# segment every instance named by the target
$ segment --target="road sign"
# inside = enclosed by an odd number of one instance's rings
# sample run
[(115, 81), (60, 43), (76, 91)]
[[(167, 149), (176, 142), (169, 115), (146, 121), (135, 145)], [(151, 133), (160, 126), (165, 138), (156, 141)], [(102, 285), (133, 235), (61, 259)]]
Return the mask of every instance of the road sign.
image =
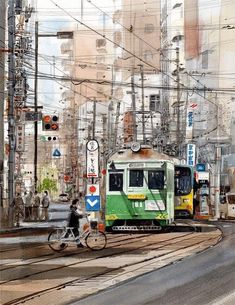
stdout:
[(87, 184), (87, 195), (98, 196), (100, 195), (99, 190), (99, 184)]
[(57, 149), (55, 149), (53, 153), (53, 157), (60, 157), (61, 155), (60, 151)]
[(88, 195), (89, 196), (85, 196), (86, 211), (100, 211), (100, 196), (96, 196)]
[(197, 165), (196, 163), (196, 171), (201, 172), (205, 172), (206, 168), (206, 164), (202, 163), (198, 163)]

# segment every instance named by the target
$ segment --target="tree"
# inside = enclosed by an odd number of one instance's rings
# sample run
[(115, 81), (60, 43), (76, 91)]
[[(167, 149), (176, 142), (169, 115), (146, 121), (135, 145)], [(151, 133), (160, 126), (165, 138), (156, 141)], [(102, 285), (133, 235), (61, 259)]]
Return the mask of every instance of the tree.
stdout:
[(42, 182), (38, 187), (37, 191), (41, 193), (42, 192), (45, 190), (49, 191), (50, 192), (55, 192), (59, 189), (57, 189), (57, 184), (56, 180), (48, 178), (44, 178)]

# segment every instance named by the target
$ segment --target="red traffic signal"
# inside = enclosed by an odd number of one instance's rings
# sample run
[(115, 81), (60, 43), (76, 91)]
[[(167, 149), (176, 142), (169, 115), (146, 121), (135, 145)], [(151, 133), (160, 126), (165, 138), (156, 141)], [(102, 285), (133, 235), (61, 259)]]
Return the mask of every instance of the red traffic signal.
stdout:
[(52, 115), (44, 115), (42, 119), (42, 129), (45, 131), (51, 131), (49, 130), (55, 131), (59, 129), (58, 120), (59, 120), (58, 116), (54, 115), (50, 116)]

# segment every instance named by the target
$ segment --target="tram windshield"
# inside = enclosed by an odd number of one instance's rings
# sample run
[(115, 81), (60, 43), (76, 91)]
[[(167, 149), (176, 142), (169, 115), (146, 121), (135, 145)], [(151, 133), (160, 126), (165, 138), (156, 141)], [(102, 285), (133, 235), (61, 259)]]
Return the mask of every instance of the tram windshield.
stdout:
[(151, 189), (164, 189), (164, 171), (162, 170), (149, 170), (148, 173), (148, 188)]
[(129, 185), (131, 187), (143, 187), (143, 185), (144, 175), (143, 170), (130, 170), (130, 174)]
[(191, 192), (192, 186), (192, 176), (191, 169), (187, 167), (180, 167), (176, 166), (175, 169), (175, 178), (174, 176), (175, 184), (175, 195), (178, 196), (187, 195)]
[(231, 195), (230, 193), (228, 196), (227, 194), (227, 199), (229, 204), (235, 204), (235, 194)]
[(120, 173), (114, 172), (116, 173), (109, 173), (109, 191), (122, 191), (123, 189), (123, 173), (118, 172)]

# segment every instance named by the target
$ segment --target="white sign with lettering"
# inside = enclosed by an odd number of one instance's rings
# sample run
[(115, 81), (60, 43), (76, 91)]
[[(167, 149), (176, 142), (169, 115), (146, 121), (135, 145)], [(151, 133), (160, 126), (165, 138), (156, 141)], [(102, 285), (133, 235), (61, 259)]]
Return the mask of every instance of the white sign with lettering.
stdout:
[(97, 141), (95, 140), (91, 140), (87, 142), (87, 177), (90, 178), (94, 178), (98, 177), (99, 173), (99, 146)]

